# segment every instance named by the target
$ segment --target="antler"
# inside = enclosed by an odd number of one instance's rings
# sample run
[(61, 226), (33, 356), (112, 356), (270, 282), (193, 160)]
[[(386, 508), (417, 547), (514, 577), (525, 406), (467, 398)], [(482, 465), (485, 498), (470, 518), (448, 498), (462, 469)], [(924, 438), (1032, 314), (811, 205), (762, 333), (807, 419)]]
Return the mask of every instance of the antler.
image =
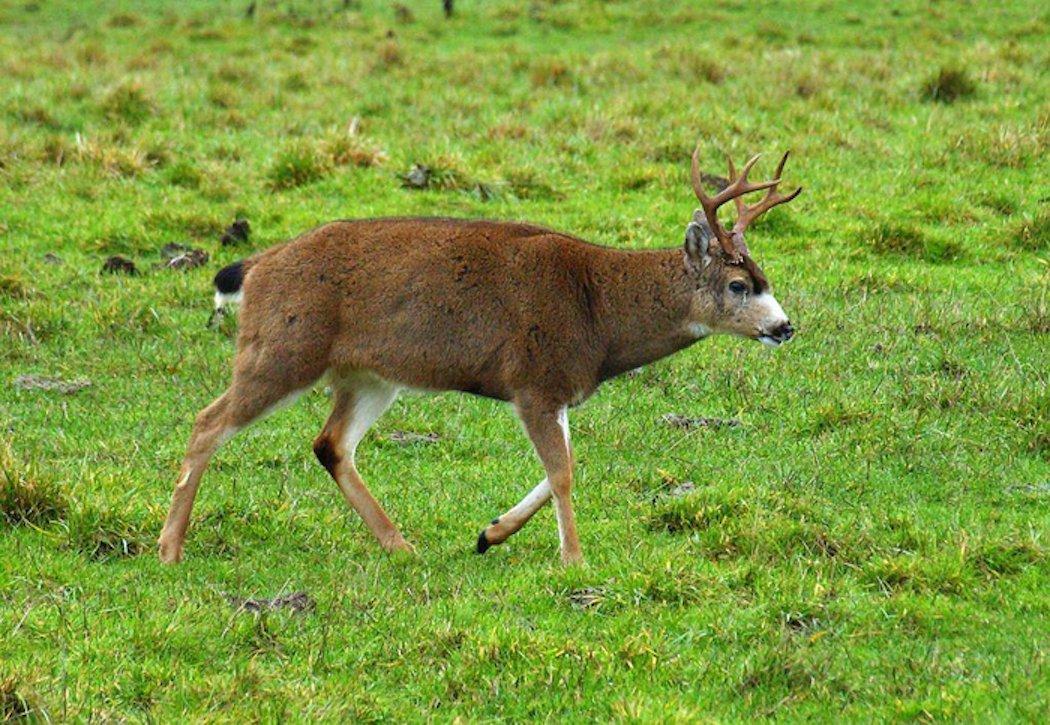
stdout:
[[(787, 151), (782, 157), (775, 172), (775, 183), (769, 187), (767, 193), (756, 205), (745, 206), (741, 197), (734, 198), (738, 213), (738, 217), (732, 231), (734, 236), (739, 234), (742, 240), (743, 232), (754, 219), (777, 205), (788, 202), (798, 196), (802, 190), (801, 186), (786, 196), (778, 193), (777, 188), (780, 181), (782, 172), (791, 151)], [(730, 159), (730, 172), (733, 173), (733, 165)]]
[[(731, 263), (739, 263), (748, 252), (742, 233), (753, 220), (772, 207), (793, 199), (802, 191), (800, 187), (787, 196), (777, 194), (776, 189), (781, 180), (780, 176), (789, 154), (784, 154), (778, 166), (774, 180), (752, 184), (747, 178), (750, 171), (761, 155), (756, 155), (748, 160), (738, 177), (732, 159), (726, 155), (731, 179), (729, 185), (713, 197), (708, 197), (703, 189), (699, 161), (700, 146), (698, 145), (692, 156), (691, 176), (693, 189), (703, 209), (709, 225)], [(735, 201), (738, 212), (738, 218), (730, 233), (718, 222), (717, 209), (731, 199)], [(751, 206), (745, 206), (741, 197), (746, 193), (768, 189), (767, 193), (760, 202)]]

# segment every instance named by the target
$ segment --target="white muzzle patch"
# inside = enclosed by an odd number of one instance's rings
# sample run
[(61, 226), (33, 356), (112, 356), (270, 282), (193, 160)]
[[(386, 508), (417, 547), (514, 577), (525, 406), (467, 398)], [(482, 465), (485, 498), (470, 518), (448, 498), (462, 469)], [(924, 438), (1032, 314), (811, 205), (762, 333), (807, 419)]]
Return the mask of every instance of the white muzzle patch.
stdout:
[[(774, 296), (768, 293), (762, 293), (755, 297), (752, 304), (758, 307), (763, 312), (758, 327), (758, 340), (768, 346), (775, 347), (790, 339), (791, 331), (788, 317)], [(785, 337), (784, 330), (788, 331)]]

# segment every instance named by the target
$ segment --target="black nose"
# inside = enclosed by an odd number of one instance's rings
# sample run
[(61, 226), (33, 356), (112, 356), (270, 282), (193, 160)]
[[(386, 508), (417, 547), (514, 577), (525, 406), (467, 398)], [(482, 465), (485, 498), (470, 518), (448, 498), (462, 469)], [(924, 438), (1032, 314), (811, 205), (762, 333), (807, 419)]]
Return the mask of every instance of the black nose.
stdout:
[(772, 331), (771, 336), (783, 342), (790, 340), (793, 336), (795, 331), (790, 322), (785, 322)]

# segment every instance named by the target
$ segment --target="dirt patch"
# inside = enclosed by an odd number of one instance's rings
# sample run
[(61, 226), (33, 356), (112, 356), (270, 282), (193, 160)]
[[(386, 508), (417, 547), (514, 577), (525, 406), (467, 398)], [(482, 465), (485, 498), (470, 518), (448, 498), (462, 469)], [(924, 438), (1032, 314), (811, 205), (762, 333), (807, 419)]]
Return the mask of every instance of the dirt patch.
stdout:
[(568, 599), (573, 607), (579, 609), (588, 609), (597, 607), (601, 605), (605, 598), (605, 594), (604, 590), (594, 587), (586, 587), (573, 590), (568, 594)]
[(76, 379), (67, 381), (57, 377), (32, 374), (18, 376), (13, 383), (16, 388), (24, 390), (34, 390), (55, 391), (65, 394), (72, 394), (92, 385), (91, 381), (85, 378)]
[(248, 241), (250, 234), (250, 223), (245, 219), (239, 218), (232, 223), (224, 232), (220, 240), (221, 244), (225, 246), (230, 246), (240, 244)]
[(686, 496), (698, 489), (692, 481), (686, 481), (668, 490), (665, 496), (673, 498)]
[(115, 255), (106, 259), (101, 268), (100, 273), (115, 274), (138, 275), (138, 270), (134, 262), (128, 258), (121, 255)]
[(667, 413), (661, 417), (662, 422), (673, 427), (686, 430), (700, 428), (714, 428), (737, 427), (741, 424), (740, 420), (734, 418), (726, 419), (706, 417), (689, 417), (674, 413)]
[(316, 603), (306, 592), (296, 592), (269, 599), (265, 598), (244, 598), (231, 595), (225, 595), (227, 602), (238, 611), (258, 612), (269, 611), (275, 611), (285, 609), (297, 613), (305, 613), (313, 611), (316, 607)]
[(163, 268), (174, 270), (187, 270), (199, 267), (207, 263), (209, 256), (207, 252), (202, 249), (192, 248), (176, 243), (171, 243), (164, 246), (160, 251), (161, 257), (165, 260), (162, 264)]
[(404, 445), (421, 444), (430, 444), (438, 442), (441, 438), (439, 434), (432, 432), (422, 433), (407, 431), (395, 430), (389, 434), (388, 438), (390, 441)]

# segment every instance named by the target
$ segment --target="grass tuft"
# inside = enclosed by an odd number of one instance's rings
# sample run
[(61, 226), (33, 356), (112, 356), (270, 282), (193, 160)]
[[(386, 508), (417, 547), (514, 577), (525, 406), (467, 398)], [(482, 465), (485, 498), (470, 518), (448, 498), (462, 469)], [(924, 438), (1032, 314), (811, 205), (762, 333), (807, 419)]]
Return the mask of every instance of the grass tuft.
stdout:
[(33, 465), (23, 463), (17, 459), (10, 445), (6, 442), (0, 441), (0, 520), (10, 525), (44, 525), (61, 519), (68, 513), (68, 503), (64, 493), (56, 483), (45, 477)]
[(653, 530), (663, 530), (669, 533), (675, 533), (706, 529), (729, 519), (742, 515), (746, 509), (746, 504), (738, 496), (724, 495), (715, 492), (702, 492), (664, 502), (658, 505), (647, 517), (648, 527)]
[(883, 222), (868, 228), (856, 235), (855, 242), (857, 246), (880, 255), (902, 256), (929, 262), (940, 262), (953, 260), (962, 256), (962, 248), (954, 242), (932, 238), (916, 226), (890, 222)]
[(313, 144), (300, 140), (287, 146), (277, 154), (266, 173), (270, 189), (277, 191), (290, 189), (314, 182), (326, 176), (331, 171), (331, 161)]
[(1016, 224), (1010, 238), (1011, 246), (1019, 250), (1031, 252), (1040, 252), (1050, 249), (1050, 212), (1044, 209), (1032, 217), (1026, 217)]
[(94, 561), (107, 561), (118, 558), (134, 557), (152, 548), (153, 539), (159, 528), (159, 524), (138, 519), (132, 519), (111, 509), (85, 504), (71, 510), (65, 522), (65, 547), (81, 554)]
[(100, 101), (99, 108), (108, 119), (123, 121), (130, 124), (139, 124), (152, 114), (156, 109), (154, 102), (141, 83), (134, 81), (125, 81), (109, 89)]
[(955, 67), (947, 66), (941, 68), (937, 73), (926, 80), (922, 87), (922, 96), (925, 101), (950, 104), (962, 99), (970, 98), (976, 93), (977, 87), (966, 69)]
[(180, 160), (169, 166), (163, 173), (166, 182), (174, 186), (193, 189), (199, 188), (205, 177), (198, 168), (190, 162), (185, 160)]

